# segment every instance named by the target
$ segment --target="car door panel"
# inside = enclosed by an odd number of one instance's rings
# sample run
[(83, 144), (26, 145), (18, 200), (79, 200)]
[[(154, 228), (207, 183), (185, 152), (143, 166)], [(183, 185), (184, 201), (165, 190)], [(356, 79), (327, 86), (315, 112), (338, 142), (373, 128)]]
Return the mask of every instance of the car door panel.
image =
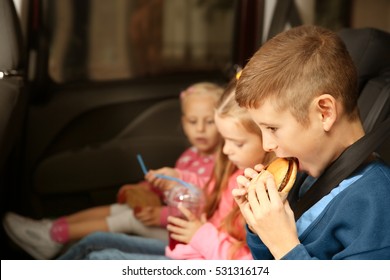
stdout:
[(17, 183), (17, 176), (12, 176), (21, 165), (20, 161), (18, 161), (21, 151), (21, 144), (24, 126), (24, 120), (28, 96), (26, 91), (25, 66), (23, 52), (24, 44), (22, 39), (21, 28), (12, 0), (0, 0), (0, 100), (0, 191), (2, 209), (8, 207), (8, 201), (11, 194), (12, 190), (9, 186)]

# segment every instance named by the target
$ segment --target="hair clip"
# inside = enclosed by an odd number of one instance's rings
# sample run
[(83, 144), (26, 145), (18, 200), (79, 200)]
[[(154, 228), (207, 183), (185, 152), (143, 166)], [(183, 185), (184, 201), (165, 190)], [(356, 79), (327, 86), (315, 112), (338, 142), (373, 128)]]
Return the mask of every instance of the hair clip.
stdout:
[(242, 70), (241, 70), (237, 72), (236, 75), (236, 80), (239, 80), (240, 76), (241, 78)]
[(195, 88), (192, 86), (190, 87), (185, 90), (181, 91), (180, 95), (180, 99), (183, 99), (186, 95), (191, 93), (195, 91)]

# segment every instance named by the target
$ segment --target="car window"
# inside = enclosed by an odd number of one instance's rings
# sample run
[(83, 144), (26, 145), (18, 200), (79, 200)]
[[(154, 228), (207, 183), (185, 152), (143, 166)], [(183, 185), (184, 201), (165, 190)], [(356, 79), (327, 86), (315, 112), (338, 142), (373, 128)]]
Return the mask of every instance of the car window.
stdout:
[(169, 72), (224, 69), (231, 60), (233, 47), (234, 9), (235, 0), (190, 0), (186, 1), (178, 0), (134, 0), (130, 1), (116, 0), (91, 0), (87, 1), (71, 0), (67, 1), (45, 1), (45, 19), (44, 24), (49, 36), (49, 76), (57, 83), (88, 80), (97, 81), (125, 79), (156, 75)]

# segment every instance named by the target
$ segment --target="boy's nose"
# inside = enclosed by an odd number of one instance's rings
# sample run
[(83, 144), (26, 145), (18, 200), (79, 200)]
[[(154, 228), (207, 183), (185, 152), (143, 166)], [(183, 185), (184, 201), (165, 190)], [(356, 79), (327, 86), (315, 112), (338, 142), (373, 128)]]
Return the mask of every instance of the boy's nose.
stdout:
[(264, 151), (268, 152), (275, 151), (277, 147), (277, 145), (275, 141), (271, 141), (273, 140), (269, 137), (264, 137), (264, 134), (263, 137), (263, 147)]

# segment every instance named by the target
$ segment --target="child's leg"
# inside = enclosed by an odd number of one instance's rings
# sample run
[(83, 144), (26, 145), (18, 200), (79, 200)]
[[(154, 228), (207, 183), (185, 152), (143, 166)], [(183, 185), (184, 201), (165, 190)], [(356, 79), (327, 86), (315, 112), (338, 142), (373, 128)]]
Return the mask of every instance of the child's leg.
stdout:
[(3, 225), (9, 237), (17, 244), (35, 258), (40, 259), (49, 259), (56, 255), (61, 250), (62, 246), (70, 240), (75, 240), (81, 238), (94, 231), (108, 231), (108, 226), (105, 218), (110, 214), (110, 206), (94, 207), (71, 215), (54, 220), (45, 219), (41, 220), (35, 220), (12, 213), (7, 213), (3, 220)]
[(50, 231), (54, 221), (45, 219), (41, 220), (36, 220), (21, 216), (15, 213), (9, 212), (4, 216), (3, 223), (4, 228), (8, 236), (20, 247), (36, 259), (51, 259), (60, 252), (62, 245), (51, 238)]
[(59, 259), (68, 260), (85, 259), (89, 253), (94, 251), (98, 252), (104, 249), (117, 249), (123, 252), (132, 252), (142, 254), (158, 255), (163, 256), (165, 252), (165, 248), (168, 243), (156, 239), (144, 238), (137, 236), (130, 236), (125, 234), (97, 232), (87, 236), (80, 241), (69, 248)]
[(110, 215), (110, 205), (106, 205), (104, 206), (100, 206), (86, 209), (67, 216), (65, 217), (68, 223), (74, 223), (91, 220), (101, 219), (106, 217)]
[(112, 215), (106, 218), (107, 224), (110, 232), (119, 232), (137, 235), (152, 238), (159, 239), (164, 241), (168, 241), (168, 233), (165, 228), (157, 227), (152, 227), (146, 226), (139, 221), (139, 220), (135, 218), (133, 210), (126, 205), (118, 204), (114, 204), (112, 207)]
[[(95, 207), (84, 210), (71, 215), (60, 218), (53, 222), (50, 234), (52, 239), (60, 243), (66, 243), (71, 240), (76, 240), (80, 239), (93, 232), (100, 231), (109, 231), (108, 225), (106, 219), (106, 217), (110, 215), (112, 211), (113, 205), (107, 205), (105, 206)], [(114, 207), (117, 213), (128, 209), (128, 207), (123, 207), (117, 204), (113, 204), (118, 206)]]
[[(95, 207), (80, 211), (70, 215), (62, 217), (54, 221), (50, 233), (53, 240), (60, 243), (66, 243), (71, 240), (77, 240), (93, 232), (98, 231), (109, 231), (108, 226), (105, 218), (111, 214), (111, 205), (106, 205), (102, 206)], [(116, 211), (121, 211), (124, 209), (119, 209)]]
[[(63, 233), (63, 234), (60, 233), (56, 235), (57, 234), (52, 235), (54, 240), (56, 240), (55, 236), (62, 236), (66, 238), (63, 239), (67, 241), (65, 242), (71, 241), (78, 240), (90, 234), (91, 233), (99, 231), (103, 231), (105, 232), (109, 231), (108, 226), (106, 220), (106, 218), (100, 218), (100, 219), (81, 221), (83, 222), (69, 223), (68, 225), (68, 229), (64, 228)], [(61, 242), (61, 237), (58, 237), (57, 242)], [(52, 234), (54, 233), (55, 227), (53, 227)], [(65, 236), (66, 236), (66, 230), (67, 232), (67, 239)]]
[(101, 231), (108, 232), (106, 231), (115, 232), (130, 233), (146, 237), (156, 238), (163, 240), (168, 240), (168, 234), (166, 229), (157, 227), (148, 227), (144, 225), (134, 217), (133, 210), (126, 205), (122, 204), (114, 204), (112, 205), (93, 208), (77, 213), (69, 217), (59, 219), (54, 222), (51, 231), (51, 236), (53, 240), (63, 244), (73, 240), (78, 240), (93, 232)]

